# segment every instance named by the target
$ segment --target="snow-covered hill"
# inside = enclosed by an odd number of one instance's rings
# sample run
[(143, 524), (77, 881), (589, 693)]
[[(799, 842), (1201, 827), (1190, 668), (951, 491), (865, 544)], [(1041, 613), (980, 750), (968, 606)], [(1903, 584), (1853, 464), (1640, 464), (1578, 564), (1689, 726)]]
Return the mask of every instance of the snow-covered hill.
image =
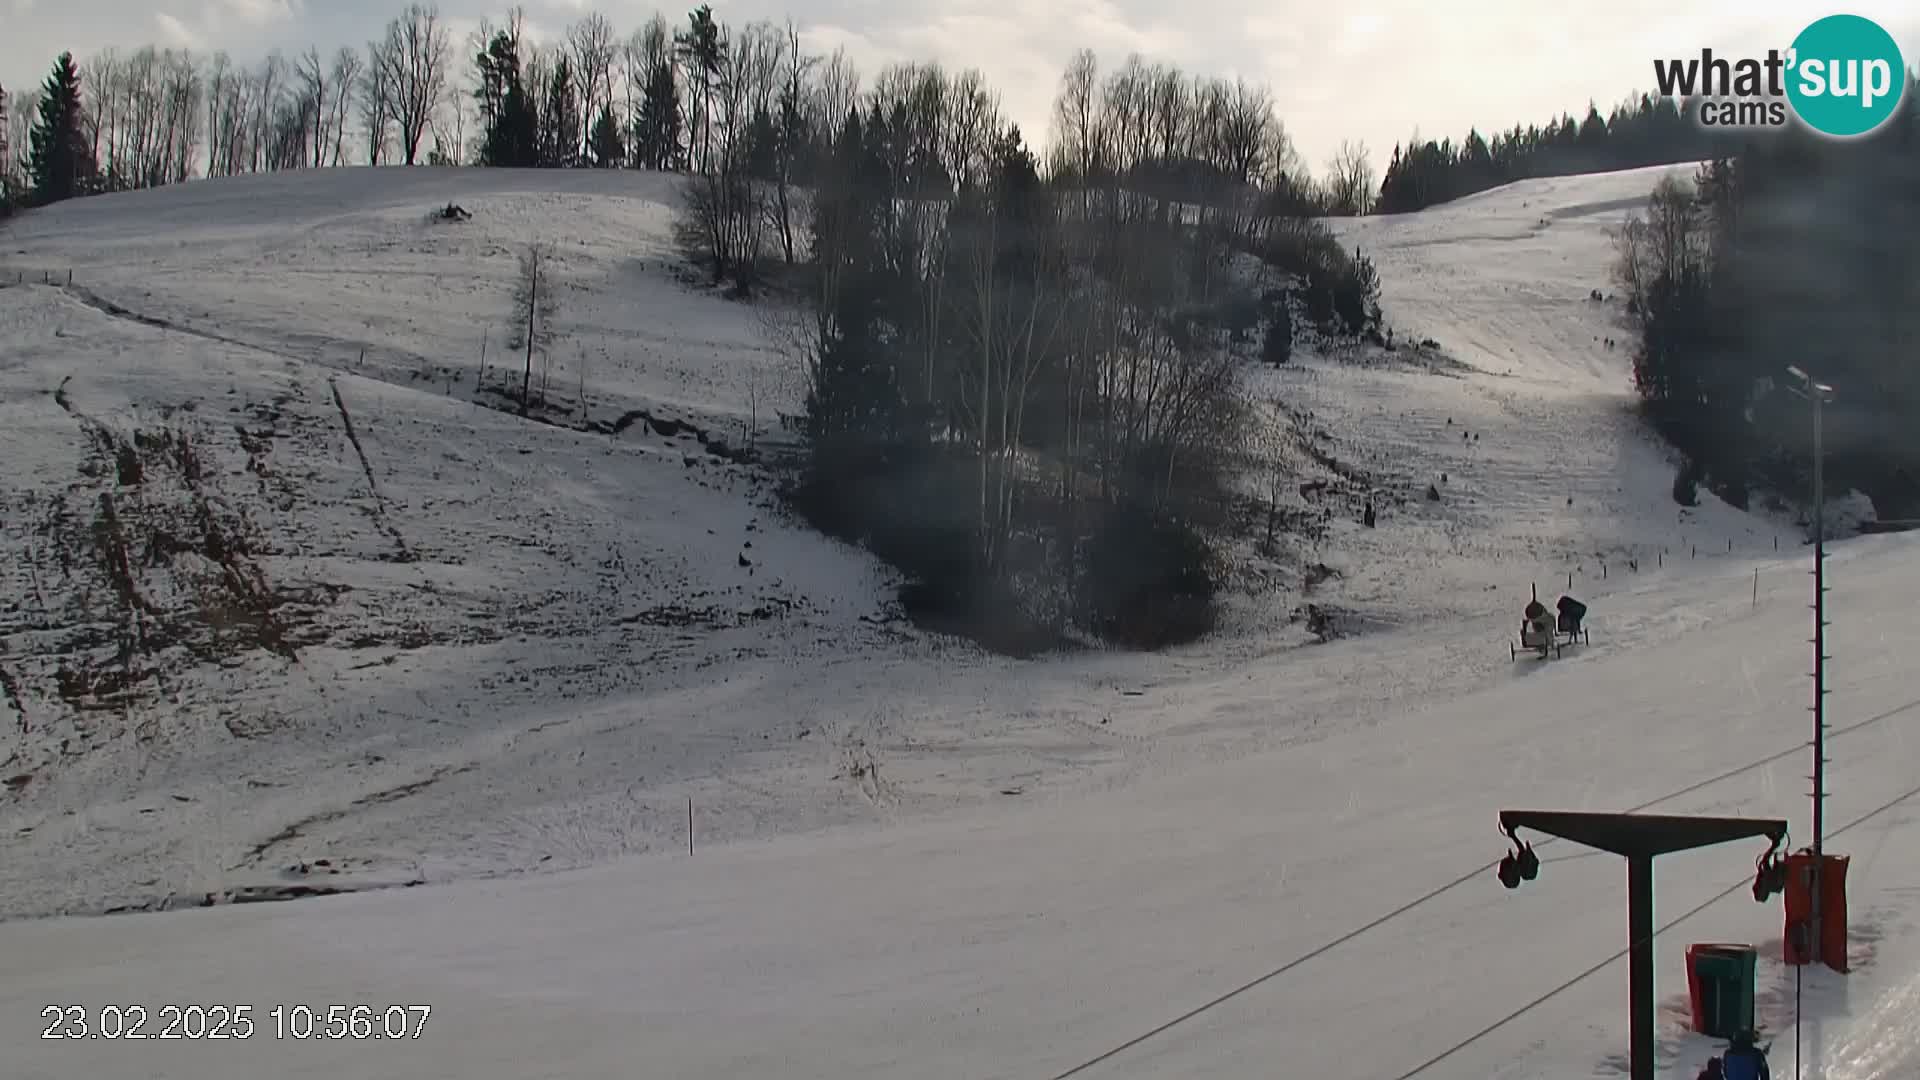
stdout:
[[(1650, 439), (1632, 409), (1628, 334), (1621, 300), (1611, 298), (1612, 230), (1639, 208), (1666, 167), (1522, 182), (1418, 213), (1335, 221), (1342, 240), (1375, 261), (1382, 284), (1382, 305), (1403, 361), (1415, 353), (1423, 362), (1386, 364), (1372, 351), (1334, 373), (1316, 362), (1261, 377), (1258, 391), (1308, 413), (1327, 454), (1400, 499), (1379, 531), (1347, 530), (1330, 565), (1347, 572), (1350, 602), (1459, 614), (1477, 589), (1505, 589), (1493, 606), (1509, 608), (1512, 588), (1537, 575), (1543, 590), (1571, 570), (1583, 588), (1604, 590), (1634, 564), (1642, 572), (1714, 554), (1768, 552), (1793, 540), (1769, 515), (1745, 515), (1712, 498), (1684, 513), (1670, 497), (1676, 457)], [(1440, 364), (1419, 344), (1438, 344)]]
[[(340, 370), (428, 388), (457, 373), (470, 393), (485, 344), (489, 371), (520, 370), (520, 358), (504, 346), (517, 251), (533, 240), (552, 246), (563, 291), (550, 379), (552, 395), (571, 403), (583, 376), (594, 413), (614, 420), (628, 395), (659, 407), (719, 418), (743, 417), (756, 397), (767, 421), (773, 408), (791, 408), (799, 388), (788, 365), (771, 351), (752, 313), (713, 294), (670, 286), (680, 262), (670, 243), (672, 181), (661, 174), (628, 171), (327, 169), (237, 177), (82, 200), (26, 216), (8, 227), (0, 264), (33, 279), (47, 273), (146, 316)], [(451, 202), (475, 214), (471, 222), (431, 223), (430, 214)]]
[[(1792, 747), (1804, 736), (1806, 579), (1798, 534), (1715, 502), (1676, 508), (1669, 460), (1632, 419), (1618, 304), (1607, 302), (1608, 227), (1643, 199), (1660, 170), (1525, 182), (1421, 213), (1340, 224), (1379, 267), (1398, 350), (1337, 352), (1249, 373), (1249, 391), (1292, 410), (1300, 482), (1290, 509), (1325, 532), (1298, 537), (1216, 639), (1166, 654), (995, 660), (890, 623), (885, 568), (782, 519), (759, 471), (732, 459), (754, 423), (771, 439), (800, 386), (754, 310), (682, 281), (668, 241), (670, 188), (638, 174), (382, 169), (251, 177), (76, 201), (22, 218), (0, 240), (0, 348), (5, 707), (0, 728), (0, 915), (88, 912), (249, 890), (554, 873), (250, 908), (0, 925), (0, 1029), (29, 1047), (21, 1075), (253, 1076), (269, 1061), (341, 1076), (1050, 1076), (1399, 907), (1500, 854), (1492, 814), (1515, 804), (1632, 807)], [(1085, 1075), (1244, 1075), (1397, 1076), (1619, 948), (1620, 868), (1571, 852), (1511, 897), (1485, 873)], [(1882, 805), (1914, 782), (1901, 670), (1914, 546), (1892, 537), (1852, 545), (1835, 564), (1835, 722), (1886, 716), (1835, 743), (1833, 822)], [(434, 1003), (426, 1037), (376, 1053), (310, 1046), (136, 1049), (32, 1040), (38, 1005), (58, 1001), (365, 1001)], [(1861, 938), (1879, 950), (1842, 995), (1811, 979), (1837, 1080), (1891, 1076), (1917, 1052), (1873, 1011), (1916, 991), (1912, 811), (1903, 803), (1849, 832)], [(1590, 1076), (1623, 1040), (1622, 970), (1611, 969), (1435, 1066), (1429, 1076)], [(515, 251), (534, 240), (554, 244), (565, 284), (547, 424), (474, 404), (480, 380), (498, 378)], [(1511, 662), (1504, 643), (1527, 596), (1569, 588), (1592, 605), (1593, 646), (1548, 665)], [(1653, 806), (1805, 817), (1799, 759), (1788, 756)], [(1753, 852), (1728, 849), (1663, 863), (1661, 910), (1676, 914), (1750, 871)], [(1676, 933), (1761, 941), (1780, 921), (1738, 893)], [(1357, 636), (1312, 647), (1289, 613), (1308, 599), (1336, 610)], [(1767, 967), (1768, 1023), (1781, 1023), (1780, 970)], [(1682, 949), (1667, 943), (1660, 963), (1670, 1001)], [(1381, 507), (1374, 529), (1347, 498), (1371, 491)], [(1706, 1044), (1674, 1034), (1677, 1061), (1698, 1060)], [(472, 221), (430, 222), (451, 201)]]
[[(671, 831), (632, 803), (633, 790), (663, 791), (778, 738), (789, 749), (806, 712), (770, 731), (764, 707), (729, 704), (819, 652), (840, 660), (890, 636), (866, 622), (888, 607), (888, 574), (864, 554), (794, 527), (776, 512), (764, 476), (736, 461), (750, 411), (779, 408), (775, 364), (747, 310), (676, 282), (665, 250), (664, 182), (645, 176), (352, 170), (208, 183), (73, 203), (21, 219), (6, 237), (10, 288), (0, 289), (0, 454), (4, 455), (7, 717), (0, 745), (9, 840), (0, 882), (6, 912), (99, 908), (269, 880), (312, 842), (379, 880), (514, 866), (498, 857), (524, 834), (553, 836), (526, 858), (583, 862)], [(482, 340), (491, 337), (490, 386), (521, 371), (501, 343), (517, 248), (534, 239), (556, 247), (565, 331), (548, 384), (558, 423), (535, 423), (477, 404)], [(78, 810), (81, 836), (60, 841), (29, 826)], [(427, 212), (450, 201), (471, 203), (473, 222), (429, 224)], [(581, 812), (611, 823), (580, 831)]]

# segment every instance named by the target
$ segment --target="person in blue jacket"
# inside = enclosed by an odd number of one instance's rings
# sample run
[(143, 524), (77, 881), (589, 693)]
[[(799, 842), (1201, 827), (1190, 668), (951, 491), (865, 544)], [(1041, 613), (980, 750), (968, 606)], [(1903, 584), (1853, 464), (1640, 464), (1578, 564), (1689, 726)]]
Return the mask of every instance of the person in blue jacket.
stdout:
[(1733, 1035), (1729, 1048), (1722, 1057), (1722, 1074), (1725, 1080), (1771, 1080), (1770, 1071), (1764, 1051), (1755, 1045), (1753, 1033), (1744, 1031)]

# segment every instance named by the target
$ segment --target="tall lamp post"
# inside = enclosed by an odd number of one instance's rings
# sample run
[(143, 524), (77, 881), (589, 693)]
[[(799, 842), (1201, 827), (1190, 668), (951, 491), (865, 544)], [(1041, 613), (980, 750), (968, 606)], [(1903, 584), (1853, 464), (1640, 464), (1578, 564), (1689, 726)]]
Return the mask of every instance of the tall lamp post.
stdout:
[(1824, 631), (1827, 624), (1824, 613), (1824, 509), (1822, 415), (1824, 405), (1833, 399), (1834, 388), (1818, 381), (1795, 365), (1786, 369), (1801, 385), (1788, 389), (1812, 404), (1814, 535), (1814, 592), (1813, 613), (1814, 679), (1813, 713), (1812, 840), (1811, 927), (1808, 956), (1811, 963), (1821, 963), (1822, 915), (1822, 886), (1825, 780), (1824, 732), (1825, 665), (1826, 661)]

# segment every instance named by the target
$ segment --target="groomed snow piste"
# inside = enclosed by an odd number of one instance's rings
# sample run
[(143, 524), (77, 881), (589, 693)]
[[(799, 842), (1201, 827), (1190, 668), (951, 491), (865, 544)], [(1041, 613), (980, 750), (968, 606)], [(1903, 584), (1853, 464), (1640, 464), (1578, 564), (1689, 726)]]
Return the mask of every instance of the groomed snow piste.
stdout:
[[(290, 864), (344, 870), (300, 880), (431, 883), (288, 903), (0, 923), (0, 1040), (18, 1077), (1061, 1077), (1409, 1077), (1580, 1078), (1621, 1074), (1626, 1031), (1624, 957), (1478, 1038), (1472, 1037), (1625, 947), (1624, 869), (1615, 858), (1544, 844), (1541, 878), (1512, 893), (1493, 880), (1498, 809), (1522, 807), (1777, 815), (1806, 828), (1807, 558), (1795, 532), (1713, 502), (1683, 514), (1670, 499), (1671, 464), (1631, 421), (1616, 306), (1606, 303), (1607, 228), (1643, 197), (1659, 170), (1523, 183), (1419, 214), (1350, 223), (1349, 238), (1378, 260), (1397, 335), (1437, 341), (1450, 374), (1329, 355), (1251, 377), (1327, 430), (1326, 453), (1364, 468), (1381, 490), (1444, 493), (1391, 504), (1373, 531), (1343, 520), (1309, 557), (1341, 571), (1328, 591), (1371, 632), (1313, 647), (1286, 620), (1297, 590), (1248, 599), (1219, 639), (1167, 655), (996, 661), (881, 623), (887, 575), (868, 558), (779, 521), (754, 475), (706, 446), (793, 387), (749, 310), (686, 287), (671, 275), (660, 180), (622, 175), (350, 170), (212, 183), (71, 203), (12, 225), (0, 248), (0, 301), (0, 447), (7, 469), (8, 670), (17, 670), (64, 596), (51, 546), (106, 495), (130, 530), (142, 511), (203, 504), (252, 522), (248, 565), (307, 604), (292, 658), (264, 649), (167, 668), (164, 689), (123, 710), (60, 709), (58, 672), (31, 670), (0, 752), (26, 778), (0, 795), (0, 893), (10, 914), (82, 911), (288, 880)], [(1920, 546), (1886, 536), (1838, 545), (1832, 558), (1830, 849), (1849, 853), (1855, 973), (1807, 972), (1802, 1051), (1833, 1080), (1886, 1080), (1920, 1071), (1920, 832), (1920, 696), (1910, 676)], [(1793, 972), (1778, 964), (1781, 910), (1747, 894), (1758, 842), (1663, 858), (1657, 872), (1662, 926), (1718, 896), (1659, 937), (1663, 1066), (1687, 1076), (1715, 1047), (1684, 1032), (1686, 943), (1754, 941), (1776, 1076), (1793, 1070)], [(498, 325), (515, 244), (538, 235), (565, 251), (579, 367), (552, 373), (605, 422), (641, 409), (700, 434), (579, 433), (471, 405), (481, 334)], [(222, 1041), (41, 1040), (45, 1005), (252, 1005), (254, 1037)], [(421, 1037), (394, 1043), (276, 1039), (271, 1008), (432, 1005)], [(1593, 646), (1549, 663), (1510, 661), (1504, 644), (1532, 585), (1550, 600), (1569, 578), (1592, 609)], [(107, 436), (187, 431), (200, 467), (161, 455), (130, 485)], [(158, 607), (200, 578), (179, 559), (136, 568), (132, 589)], [(425, 214), (451, 198), (476, 214), (464, 225), (427, 225)], [(1186, 1012), (1272, 974), (1212, 1009), (1104, 1058)]]

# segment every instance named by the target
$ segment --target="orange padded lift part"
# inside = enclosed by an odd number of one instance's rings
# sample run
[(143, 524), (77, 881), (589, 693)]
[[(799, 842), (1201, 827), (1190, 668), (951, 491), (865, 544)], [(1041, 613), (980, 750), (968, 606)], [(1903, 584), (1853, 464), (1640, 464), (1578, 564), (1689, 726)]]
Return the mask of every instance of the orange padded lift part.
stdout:
[[(1826, 854), (1821, 872), (1822, 885), (1820, 942), (1821, 960), (1827, 966), (1841, 973), (1848, 972), (1846, 880), (1849, 857)], [(1810, 949), (1802, 947), (1802, 934), (1795, 931), (1811, 920), (1812, 898), (1813, 854), (1805, 850), (1786, 856), (1784, 959), (1789, 966), (1808, 963)]]

